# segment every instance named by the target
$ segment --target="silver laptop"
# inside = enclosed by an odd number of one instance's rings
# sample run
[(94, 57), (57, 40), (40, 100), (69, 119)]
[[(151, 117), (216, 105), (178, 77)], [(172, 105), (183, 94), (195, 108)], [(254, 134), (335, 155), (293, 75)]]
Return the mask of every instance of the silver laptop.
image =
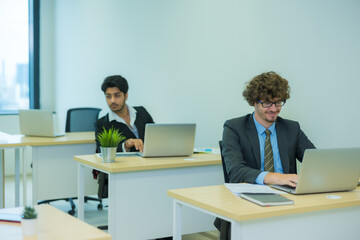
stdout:
[(193, 154), (195, 135), (196, 128), (196, 124), (148, 124), (145, 126), (144, 149), (143, 153), (139, 153), (140, 156), (145, 157), (159, 157), (182, 156), (188, 156)]
[(357, 187), (360, 175), (360, 148), (343, 148), (339, 149), (309, 149), (305, 151), (304, 157), (298, 178), (298, 182), (296, 188), (292, 188), (288, 186), (272, 185), (274, 188), (294, 194), (299, 194), (318, 193), (327, 192), (346, 191), (355, 189)]
[(20, 133), (27, 136), (31, 136), (52, 137), (56, 137), (65, 135), (65, 132), (58, 132), (56, 126), (57, 126), (56, 121), (55, 115), (52, 111), (40, 110), (19, 110), (19, 115)]

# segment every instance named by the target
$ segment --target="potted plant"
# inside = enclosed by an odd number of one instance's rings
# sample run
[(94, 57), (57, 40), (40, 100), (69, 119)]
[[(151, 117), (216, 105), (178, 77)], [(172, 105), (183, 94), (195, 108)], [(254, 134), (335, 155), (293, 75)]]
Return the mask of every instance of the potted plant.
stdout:
[(107, 130), (103, 127), (103, 131), (97, 134), (96, 139), (99, 141), (101, 152), (102, 157), (104, 162), (113, 162), (115, 161), (116, 151), (118, 146), (121, 141), (125, 139), (121, 132), (120, 134), (118, 129), (114, 129), (113, 127)]
[(21, 216), (21, 222), (23, 234), (25, 236), (29, 236), (36, 235), (37, 231), (37, 214), (35, 208), (30, 206), (25, 206), (23, 212)]

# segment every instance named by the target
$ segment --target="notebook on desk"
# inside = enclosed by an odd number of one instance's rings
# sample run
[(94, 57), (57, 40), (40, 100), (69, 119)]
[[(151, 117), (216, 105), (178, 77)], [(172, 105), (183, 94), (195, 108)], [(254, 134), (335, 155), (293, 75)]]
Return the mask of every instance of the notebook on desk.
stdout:
[(296, 188), (292, 188), (288, 186), (274, 185), (271, 187), (294, 194), (303, 194), (314, 193), (331, 192), (352, 190), (356, 188), (360, 177), (360, 148), (342, 148), (340, 149), (309, 149), (305, 151), (304, 157), (298, 178), (298, 182)]
[(190, 123), (192, 124), (148, 124), (145, 126), (144, 149), (143, 153), (136, 153), (143, 157), (160, 157), (183, 156), (187, 156), (192, 155), (194, 147), (195, 134), (196, 128), (196, 124)]
[(19, 117), (20, 133), (27, 136), (31, 136), (52, 137), (56, 137), (65, 135), (64, 132), (57, 131), (56, 126), (56, 120), (55, 115), (52, 111), (42, 110), (19, 110)]

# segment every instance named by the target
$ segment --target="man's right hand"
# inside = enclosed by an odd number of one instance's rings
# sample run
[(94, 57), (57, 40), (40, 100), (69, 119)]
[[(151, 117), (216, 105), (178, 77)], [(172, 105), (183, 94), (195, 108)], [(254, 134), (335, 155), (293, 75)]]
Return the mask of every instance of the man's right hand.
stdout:
[(284, 185), (288, 185), (295, 188), (298, 180), (298, 178), (297, 174), (286, 174), (269, 172), (265, 177), (264, 180), (264, 184), (271, 184)]

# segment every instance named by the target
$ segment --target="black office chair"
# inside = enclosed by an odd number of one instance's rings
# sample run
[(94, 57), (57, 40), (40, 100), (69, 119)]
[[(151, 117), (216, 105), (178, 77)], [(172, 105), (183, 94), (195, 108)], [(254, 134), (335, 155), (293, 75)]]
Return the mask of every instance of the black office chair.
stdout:
[[(230, 233), (231, 223), (225, 220), (218, 218), (216, 218), (214, 222), (215, 227), (220, 231), (220, 239), (231, 239)], [(224, 178), (224, 182), (227, 183), (229, 183), (229, 178), (224, 159), (222, 152), (222, 141), (219, 141), (220, 152), (222, 164)]]
[(224, 181), (225, 183), (229, 183), (229, 178), (226, 167), (222, 152), (222, 141), (219, 141), (220, 151), (221, 158), (223, 171), (224, 177)]
[(95, 131), (95, 124), (98, 118), (99, 112), (102, 110), (98, 108), (72, 108), (67, 111), (66, 124), (65, 128), (65, 132), (80, 132)]
[[(65, 132), (78, 132), (95, 131), (95, 124), (98, 118), (99, 112), (102, 110), (98, 108), (74, 108), (67, 111), (66, 123)], [(60, 200), (64, 200), (69, 202), (71, 206), (71, 210), (68, 211), (69, 214), (74, 215), (75, 213), (75, 205), (73, 201), (76, 197), (72, 198), (66, 198), (56, 199), (44, 200), (37, 203), (42, 204)], [(99, 203), (97, 207), (100, 211), (103, 208), (102, 199), (85, 196), (84, 202), (87, 202), (89, 200), (98, 201)]]

